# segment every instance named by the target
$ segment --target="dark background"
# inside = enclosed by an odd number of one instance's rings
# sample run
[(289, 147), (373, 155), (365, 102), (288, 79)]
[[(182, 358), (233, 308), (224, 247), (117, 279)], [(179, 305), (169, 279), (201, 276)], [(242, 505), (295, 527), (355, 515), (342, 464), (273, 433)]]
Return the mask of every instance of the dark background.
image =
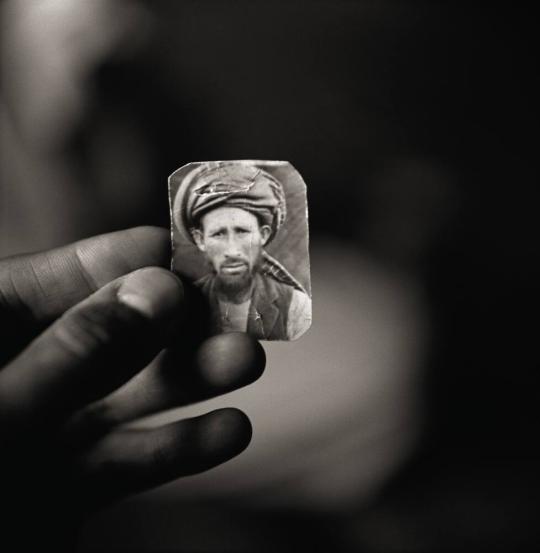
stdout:
[[(538, 329), (538, 120), (537, 18), (526, 8), (500, 8), (430, 2), (297, 1), (181, 2), (159, 0), (145, 3), (150, 29), (143, 45), (124, 56), (109, 55), (96, 64), (85, 84), (92, 91), (83, 111), (52, 151), (45, 147), (38, 156), (67, 159), (73, 181), (90, 200), (69, 211), (61, 231), (51, 234), (50, 245), (97, 232), (143, 223), (168, 225), (166, 179), (173, 170), (192, 160), (259, 158), (291, 160), (309, 185), (311, 242), (328, 238), (368, 254), (391, 273), (411, 275), (425, 293), (431, 337), (420, 360), (424, 433), (414, 455), (395, 472), (371, 501), (321, 516), (307, 510), (268, 512), (246, 521), (257, 528), (248, 547), (265, 551), (264, 538), (279, 526), (291, 549), (368, 551), (513, 550), (539, 545), (536, 517), (540, 493), (537, 485)], [(21, 218), (6, 212), (17, 172), (8, 167), (9, 184), (4, 184), (2, 243), (6, 252), (34, 249), (35, 243), (17, 230)], [(18, 99), (9, 84), (2, 89), (5, 103), (16, 115)], [(40, 178), (27, 178), (26, 186), (36, 186)], [(55, 217), (38, 228), (60, 224)], [(38, 224), (38, 218), (26, 218), (25, 225)], [(115, 534), (130, 531), (113, 525)], [(161, 531), (175, 533), (164, 522)]]

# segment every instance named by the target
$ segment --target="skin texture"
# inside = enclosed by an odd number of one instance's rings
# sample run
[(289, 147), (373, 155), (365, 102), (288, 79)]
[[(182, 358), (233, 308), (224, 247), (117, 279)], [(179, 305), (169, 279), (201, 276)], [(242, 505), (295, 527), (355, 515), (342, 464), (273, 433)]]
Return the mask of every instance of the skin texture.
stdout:
[(198, 249), (205, 254), (217, 276), (220, 287), (225, 297), (230, 301), (240, 302), (245, 300), (249, 294), (252, 277), (258, 266), (263, 246), (267, 243), (271, 230), (268, 225), (260, 225), (256, 216), (249, 212), (239, 208), (231, 207), (220, 207), (205, 214), (201, 219), (201, 228), (193, 233)]
[(234, 333), (206, 339), (189, 334), (187, 322), (194, 316), (187, 292), (177, 277), (164, 268), (169, 258), (168, 233), (162, 229), (143, 227), (92, 238), (57, 250), (0, 260), (0, 328), (5, 329), (0, 352), (0, 486), (5, 507), (3, 540), (14, 550), (50, 545), (56, 550), (68, 549), (81, 521), (88, 513), (122, 497), (182, 476), (204, 471), (240, 453), (251, 440), (251, 425), (245, 414), (234, 408), (220, 409), (203, 416), (145, 429), (121, 426), (143, 415), (215, 396), (253, 382), (261, 375), (266, 360), (260, 344), (246, 335)]

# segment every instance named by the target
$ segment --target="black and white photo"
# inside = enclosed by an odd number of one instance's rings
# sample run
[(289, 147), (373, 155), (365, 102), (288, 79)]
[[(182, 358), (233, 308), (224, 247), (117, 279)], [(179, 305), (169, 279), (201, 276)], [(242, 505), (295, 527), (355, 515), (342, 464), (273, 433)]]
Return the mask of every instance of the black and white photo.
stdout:
[(236, 331), (246, 332), (259, 339), (274, 340), (295, 340), (305, 333), (311, 323), (311, 305), (309, 271), (307, 211), (305, 185), (299, 173), (288, 162), (274, 161), (241, 160), (191, 163), (172, 173), (169, 181), (171, 200), (173, 247), (173, 270), (181, 276), (193, 281), (210, 303), (211, 325), (213, 333)]

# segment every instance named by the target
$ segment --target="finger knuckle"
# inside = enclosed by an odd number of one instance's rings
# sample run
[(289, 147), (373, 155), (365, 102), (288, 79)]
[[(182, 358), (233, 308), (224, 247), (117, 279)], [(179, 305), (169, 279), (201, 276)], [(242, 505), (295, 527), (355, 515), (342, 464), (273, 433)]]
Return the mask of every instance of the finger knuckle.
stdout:
[(172, 457), (171, 436), (163, 432), (154, 432), (148, 443), (148, 450), (150, 462), (153, 466), (162, 469), (166, 469), (171, 463)]
[(91, 352), (108, 347), (114, 340), (115, 329), (111, 323), (109, 314), (95, 308), (75, 310), (65, 315), (59, 322), (55, 329), (55, 337), (61, 349), (74, 356), (82, 358), (87, 356)]

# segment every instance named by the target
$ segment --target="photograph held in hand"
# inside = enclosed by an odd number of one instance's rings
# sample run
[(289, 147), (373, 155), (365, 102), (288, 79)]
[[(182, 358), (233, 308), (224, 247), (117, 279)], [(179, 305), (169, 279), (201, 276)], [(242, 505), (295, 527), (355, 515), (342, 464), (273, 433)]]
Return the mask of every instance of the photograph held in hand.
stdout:
[(241, 160), (190, 163), (175, 171), (169, 178), (173, 248), (172, 269), (182, 278), (194, 284), (206, 299), (210, 312), (211, 334), (240, 331), (264, 340), (295, 340), (305, 333), (311, 324), (311, 311), (306, 186), (300, 175), (289, 162), (280, 161)]

